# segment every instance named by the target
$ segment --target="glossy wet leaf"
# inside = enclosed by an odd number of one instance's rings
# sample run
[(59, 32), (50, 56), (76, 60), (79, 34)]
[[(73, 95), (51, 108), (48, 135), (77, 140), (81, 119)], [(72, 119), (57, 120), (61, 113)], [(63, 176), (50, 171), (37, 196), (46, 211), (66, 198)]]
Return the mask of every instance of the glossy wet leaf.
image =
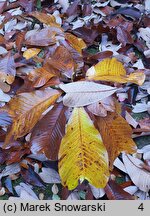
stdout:
[(142, 72), (135, 72), (128, 75), (126, 75), (126, 71), (122, 63), (120, 62), (115, 58), (109, 59), (111, 58), (107, 58), (88, 69), (86, 75), (88, 80), (97, 80), (95, 81), (102, 80), (112, 82), (125, 83), (129, 82), (134, 83), (140, 85), (142, 85), (145, 79), (145, 74)]
[(124, 118), (119, 115), (120, 114), (114, 113), (107, 113), (109, 114), (105, 117), (96, 117), (100, 133), (102, 137), (104, 143), (108, 152), (109, 158), (110, 167), (112, 170), (113, 163), (114, 161), (118, 156), (121, 152), (132, 153), (136, 152), (136, 145), (131, 137), (132, 133), (132, 129), (131, 128)]
[(113, 93), (117, 91), (117, 88), (106, 85), (98, 84), (93, 82), (83, 81), (78, 81), (80, 82), (75, 82), (67, 84), (60, 84), (59, 86), (66, 94), (63, 98), (63, 102), (65, 106), (74, 107), (76, 107), (88, 105), (101, 100), (113, 94)]
[(60, 95), (60, 92), (56, 90), (50, 89), (46, 89), (44, 90), (39, 90), (29, 93), (23, 93), (19, 94), (11, 100), (8, 104), (6, 108), (11, 111), (14, 115), (13, 123), (7, 134), (4, 146), (5, 148), (11, 141), (23, 136), (29, 132), (35, 125), (41, 116), (44, 111), (52, 104), (53, 104)]
[(89, 181), (93, 185), (99, 188), (103, 188), (106, 184), (108, 180), (109, 173), (108, 168), (108, 159), (107, 152), (103, 143), (100, 135), (98, 131), (94, 126), (88, 115), (83, 108), (74, 108), (73, 112), (70, 118), (66, 129), (66, 133), (61, 143), (59, 153), (59, 172), (63, 185), (68, 187), (69, 191), (73, 189), (78, 186), (78, 181), (81, 182), (85, 179)]
[(39, 122), (34, 128), (31, 137), (31, 149), (32, 153), (36, 154), (37, 153), (43, 153), (47, 156), (46, 157), (52, 160), (57, 160), (58, 156), (58, 152), (61, 140), (63, 137), (65, 133), (66, 117), (65, 115), (66, 107), (64, 107), (62, 103), (55, 105), (52, 110), (49, 111)]

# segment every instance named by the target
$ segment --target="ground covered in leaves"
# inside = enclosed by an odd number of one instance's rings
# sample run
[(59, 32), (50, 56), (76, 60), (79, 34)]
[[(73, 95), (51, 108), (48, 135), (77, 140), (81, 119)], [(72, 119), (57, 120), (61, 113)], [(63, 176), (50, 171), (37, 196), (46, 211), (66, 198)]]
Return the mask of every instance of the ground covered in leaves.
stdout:
[(150, 0), (99, 0), (95, 1), (89, 0), (5, 0), (0, 2), (0, 199), (20, 200), (51, 200), (68, 199), (84, 200), (91, 199), (130, 200), (136, 199), (145, 200), (150, 199), (150, 95)]

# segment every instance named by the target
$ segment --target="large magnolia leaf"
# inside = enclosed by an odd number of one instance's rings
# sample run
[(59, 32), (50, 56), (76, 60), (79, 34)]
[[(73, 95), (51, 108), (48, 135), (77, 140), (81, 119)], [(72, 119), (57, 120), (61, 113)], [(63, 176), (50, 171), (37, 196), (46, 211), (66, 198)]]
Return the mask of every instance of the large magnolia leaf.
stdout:
[(59, 104), (54, 106), (53, 109), (48, 112), (35, 127), (33, 130), (31, 137), (31, 150), (34, 154), (44, 152), (47, 158), (48, 158), (52, 160), (57, 160), (60, 143), (62, 138), (65, 134), (66, 115), (65, 117), (66, 106), (65, 108), (62, 103)]
[(64, 91), (67, 93), (63, 98), (63, 102), (65, 106), (74, 107), (85, 106), (93, 103), (103, 99), (111, 95), (118, 90), (117, 89), (117, 88), (106, 85), (98, 84), (93, 82), (83, 81), (78, 81), (80, 82), (76, 82), (67, 84), (60, 84), (59, 87)]
[(131, 73), (130, 75), (126, 75), (126, 72), (121, 62), (120, 62), (115, 58), (113, 58), (111, 59), (108, 58), (102, 61), (101, 61), (94, 66), (93, 66), (90, 68), (88, 70), (86, 74), (89, 80), (100, 80), (116, 82), (120, 83), (124, 83), (131, 82), (140, 85), (142, 85), (145, 79), (145, 75), (143, 72), (139, 72)]
[(27, 93), (22, 93), (13, 98), (8, 104), (8, 107), (5, 107), (9, 110), (14, 114), (14, 120), (12, 125), (8, 133), (7, 134), (4, 146), (5, 148), (9, 142), (14, 139), (16, 140), (18, 138), (23, 136), (29, 132), (35, 125), (39, 119), (41, 115), (50, 105), (54, 103), (56, 99), (60, 96), (60, 92), (56, 90), (50, 89), (47, 89), (43, 90), (38, 90), (33, 92)]
[(110, 168), (112, 168), (113, 164), (114, 161), (121, 152), (132, 153), (134, 153), (136, 149), (136, 146), (134, 142), (131, 137), (132, 133), (132, 130), (128, 123), (125, 120), (125, 119), (118, 114), (116, 113), (107, 113), (109, 114), (105, 117), (96, 117), (98, 126), (104, 143), (108, 152), (110, 164)]
[(70, 191), (78, 185), (78, 181), (82, 181), (86, 179), (94, 186), (98, 188), (103, 188), (106, 184), (108, 180), (109, 173), (108, 168), (108, 157), (107, 152), (104, 146), (99, 133), (93, 124), (88, 115), (83, 108), (74, 108), (73, 112), (69, 120), (66, 130), (66, 134), (62, 140), (60, 147), (59, 154), (59, 173), (62, 180), (62, 185), (67, 186)]
[(129, 175), (134, 184), (138, 187), (139, 187), (139, 189), (145, 192), (148, 192), (150, 189), (150, 172), (147, 171), (143, 169), (142, 165), (145, 164), (142, 161), (137, 158), (132, 157), (131, 155), (123, 154), (123, 161), (126, 168), (127, 172)]

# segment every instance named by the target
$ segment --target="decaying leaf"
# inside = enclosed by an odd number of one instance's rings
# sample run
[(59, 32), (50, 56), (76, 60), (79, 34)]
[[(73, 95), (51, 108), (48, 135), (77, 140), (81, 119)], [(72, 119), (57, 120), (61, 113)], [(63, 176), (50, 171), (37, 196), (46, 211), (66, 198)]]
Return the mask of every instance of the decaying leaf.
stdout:
[(121, 62), (119, 62), (116, 58), (112, 58), (112, 59), (107, 58), (95, 65), (88, 69), (87, 74), (86, 72), (87, 79), (92, 80), (102, 80), (112, 82), (125, 83), (129, 82), (134, 83), (140, 85), (142, 85), (145, 79), (145, 75), (143, 72), (139, 72), (131, 73), (130, 75), (126, 75), (126, 71)]
[(65, 115), (66, 107), (64, 107), (62, 103), (55, 105), (52, 110), (49, 111), (37, 124), (33, 130), (31, 137), (31, 150), (33, 154), (44, 152), (47, 158), (51, 159), (52, 160), (57, 160), (58, 156), (58, 152), (61, 140), (63, 137), (65, 133), (66, 117)]
[(57, 173), (54, 169), (48, 168), (43, 167), (42, 170), (43, 171), (39, 173), (39, 175), (43, 181), (43, 182), (52, 184), (53, 183), (61, 183), (60, 177), (58, 173), (58, 171)]
[(142, 165), (144, 164), (140, 159), (132, 157), (132, 156), (127, 154), (123, 154), (123, 161), (126, 168), (127, 172), (129, 175), (134, 184), (141, 190), (145, 192), (148, 192), (150, 188), (150, 172), (147, 171), (143, 169)]
[(66, 84), (60, 84), (59, 87), (64, 91), (67, 93), (63, 98), (63, 102), (65, 106), (74, 107), (85, 106), (101, 100), (111, 95), (118, 90), (117, 89), (117, 88), (106, 85), (98, 84), (93, 82), (83, 81), (79, 81), (81, 82), (77, 82)]
[(114, 181), (113, 180), (109, 180), (109, 181), (106, 187), (105, 186), (105, 191), (107, 195), (110, 200), (133, 200), (135, 199), (134, 196), (130, 195), (128, 192), (124, 191), (122, 187)]
[(76, 50), (81, 54), (82, 54), (82, 49), (86, 48), (86, 44), (85, 43), (82, 39), (75, 36), (69, 33), (66, 33), (65, 36), (66, 39), (72, 47)]
[(110, 165), (110, 169), (112, 169), (113, 163), (114, 161), (121, 152), (132, 153), (134, 153), (136, 150), (136, 145), (132, 139), (131, 137), (132, 133), (132, 129), (131, 128), (125, 120), (125, 119), (118, 114), (116, 113), (107, 113), (109, 114), (105, 117), (96, 117), (98, 126), (104, 143), (108, 152)]
[(82, 182), (85, 178), (94, 186), (98, 188), (103, 188), (106, 184), (108, 180), (109, 173), (108, 168), (108, 159), (107, 152), (102, 142), (100, 134), (94, 126), (88, 115), (83, 108), (74, 108), (73, 112), (71, 116), (67, 125), (66, 134), (62, 140), (59, 151), (59, 172), (63, 185), (68, 187), (69, 191), (73, 189), (78, 185), (78, 181)]
[(55, 30), (52, 31), (48, 26), (47, 28), (45, 28), (41, 30), (32, 30), (31, 33), (26, 33), (25, 38), (25, 42), (27, 45), (40, 46), (47, 46), (55, 44), (56, 42), (55, 36), (56, 34)]
[(98, 116), (104, 117), (107, 116), (107, 111), (114, 112), (115, 110), (115, 105), (114, 98), (110, 96), (108, 97), (107, 97), (103, 99), (98, 102), (96, 102), (87, 106), (88, 110), (95, 115)]
[(44, 90), (39, 90), (29, 93), (23, 93), (19, 94), (11, 100), (8, 104), (6, 108), (12, 112), (13, 112), (14, 116), (13, 123), (6, 137), (5, 143), (3, 147), (5, 148), (13, 139), (15, 140), (19, 137), (21, 137), (28, 133), (35, 125), (39, 119), (41, 115), (50, 105), (54, 103), (56, 99), (60, 96), (61, 93), (59, 91), (51, 89), (46, 89)]
[(46, 62), (47, 67), (51, 67), (58, 70), (58, 72), (62, 72), (63, 74), (69, 78), (72, 78), (72, 76), (74, 72), (75, 68), (75, 63), (71, 55), (71, 54), (68, 49), (67, 49), (63, 46), (59, 46), (55, 51), (55, 52), (52, 57), (48, 58)]
[(60, 26), (57, 22), (56, 24), (56, 20), (54, 16), (49, 14), (48, 16), (48, 14), (36, 11), (33, 12), (29, 14), (34, 17), (40, 21), (40, 22), (50, 26), (53, 27), (60, 27)]

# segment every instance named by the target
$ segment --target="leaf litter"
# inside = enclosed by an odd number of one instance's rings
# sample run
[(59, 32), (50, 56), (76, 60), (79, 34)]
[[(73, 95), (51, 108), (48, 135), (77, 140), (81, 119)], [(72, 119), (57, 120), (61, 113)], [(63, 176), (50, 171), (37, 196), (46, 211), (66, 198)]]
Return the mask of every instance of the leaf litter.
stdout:
[[(142, 200), (149, 199), (150, 151), (150, 117), (149, 87), (150, 83), (150, 33), (149, 16), (150, 10), (149, 1), (134, 0), (121, 2), (115, 0), (86, 2), (81, 0), (69, 1), (53, 0), (49, 3), (43, 0), (39, 5), (34, 1), (14, 1), (1, 2), (0, 9), (0, 135), (0, 177), (1, 181), (0, 194), (0, 199), (19, 200), (26, 200), (51, 199), (58, 200), (64, 197), (68, 200), (91, 199), (138, 199)], [(80, 152), (67, 142), (66, 136), (72, 138), (76, 134), (80, 147)], [(94, 180), (92, 171), (99, 166), (101, 173), (101, 188), (99, 182)], [(93, 133), (93, 137), (85, 134), (86, 128), (90, 128)], [(82, 134), (85, 139), (86, 145), (79, 139), (78, 134)], [(103, 159), (103, 166), (101, 156), (104, 149), (108, 156)], [(93, 157), (98, 151), (99, 155), (92, 165)], [(82, 161), (86, 161), (85, 165), (89, 168), (82, 171), (83, 166)], [(89, 151), (90, 139), (93, 144), (93, 150)], [(70, 124), (72, 118), (76, 125)], [(71, 162), (71, 157), (75, 159), (75, 162)], [(66, 191), (65, 197), (63, 193), (64, 187)], [(75, 169), (70, 171), (73, 164)], [(75, 183), (77, 177), (79, 184)], [(75, 146), (76, 140), (72, 140)], [(74, 175), (70, 178), (72, 171)], [(117, 142), (117, 147), (113, 144)], [(97, 143), (101, 144), (98, 148)]]

